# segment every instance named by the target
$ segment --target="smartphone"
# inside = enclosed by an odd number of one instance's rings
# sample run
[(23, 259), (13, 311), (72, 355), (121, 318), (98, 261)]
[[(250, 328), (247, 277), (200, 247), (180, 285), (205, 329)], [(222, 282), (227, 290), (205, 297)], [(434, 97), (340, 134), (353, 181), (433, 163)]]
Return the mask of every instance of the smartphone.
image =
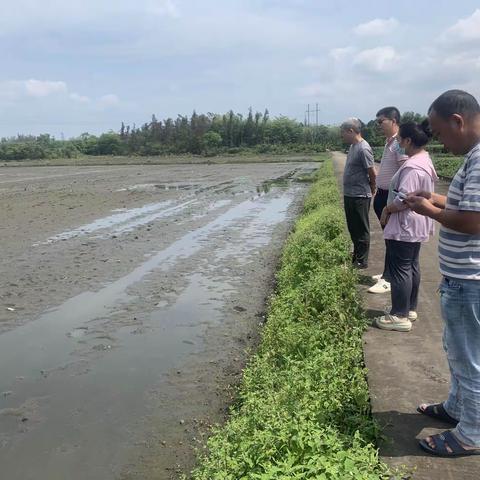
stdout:
[(407, 197), (407, 194), (403, 193), (405, 192), (400, 192), (396, 190), (393, 190), (393, 192), (396, 196), (399, 199), (403, 202)]

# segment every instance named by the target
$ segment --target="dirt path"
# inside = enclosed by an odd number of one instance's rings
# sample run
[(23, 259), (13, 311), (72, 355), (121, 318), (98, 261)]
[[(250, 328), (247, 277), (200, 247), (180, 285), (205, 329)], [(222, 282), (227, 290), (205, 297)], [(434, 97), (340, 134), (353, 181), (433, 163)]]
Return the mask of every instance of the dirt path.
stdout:
[(0, 169), (2, 256), (0, 283), (0, 455), (2, 475), (11, 480), (85, 480), (175, 478), (194, 464), (193, 447), (201, 447), (208, 425), (223, 418), (225, 407), (246, 358), (245, 350), (255, 344), (279, 251), (307, 188), (294, 178), (317, 167), (314, 163), (294, 164), (217, 165), (7, 168)]
[[(448, 392), (449, 371), (442, 345), (442, 323), (439, 298), (437, 291), (440, 280), (437, 249), (439, 228), (433, 240), (422, 246), (420, 258), (422, 278), (418, 311), (419, 319), (410, 333), (386, 332), (372, 327), (365, 335), (365, 357), (367, 366), (373, 413), (383, 427), (386, 440), (380, 447), (380, 454), (385, 461), (394, 466), (405, 465), (414, 472), (412, 478), (420, 480), (459, 480), (475, 480), (479, 478), (480, 458), (441, 459), (430, 456), (422, 451), (418, 445), (418, 439), (448, 429), (448, 425), (438, 423), (416, 412), (416, 407), (421, 403), (431, 403), (444, 400)], [(365, 273), (370, 276), (381, 272), (383, 268), (384, 244), (380, 226), (372, 208), (370, 216), (372, 236), (370, 267)], [(389, 295), (373, 295), (366, 292), (371, 284), (366, 276), (361, 288), (365, 295), (367, 314), (372, 318), (383, 313), (385, 307), (391, 304)], [(337, 152), (333, 157), (340, 184), (346, 156)], [(440, 182), (436, 190), (445, 194), (448, 185)]]

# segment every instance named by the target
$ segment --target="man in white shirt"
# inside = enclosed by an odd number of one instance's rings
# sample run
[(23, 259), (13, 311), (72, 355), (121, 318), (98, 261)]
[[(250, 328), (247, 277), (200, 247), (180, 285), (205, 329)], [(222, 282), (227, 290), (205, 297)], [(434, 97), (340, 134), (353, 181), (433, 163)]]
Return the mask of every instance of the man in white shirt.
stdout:
[[(383, 210), (387, 203), (389, 187), (392, 178), (398, 170), (403, 162), (408, 158), (399, 146), (397, 139), (400, 123), (400, 111), (395, 107), (391, 106), (380, 109), (376, 115), (376, 120), (379, 127), (386, 138), (386, 142), (379, 169), (376, 180), (377, 190), (374, 200), (374, 210), (379, 220)], [(388, 281), (388, 273), (385, 266), (384, 271), (381, 275), (376, 275), (372, 278), (378, 282), (368, 290), (371, 293), (387, 293), (391, 291), (390, 284)]]

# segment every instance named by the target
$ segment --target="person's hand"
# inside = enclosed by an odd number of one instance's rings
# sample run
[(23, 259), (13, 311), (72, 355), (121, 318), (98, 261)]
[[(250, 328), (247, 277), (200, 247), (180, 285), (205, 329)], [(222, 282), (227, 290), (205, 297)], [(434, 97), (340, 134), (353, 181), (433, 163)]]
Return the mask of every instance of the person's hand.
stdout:
[[(410, 195), (403, 201), (411, 210), (419, 214), (426, 216), (433, 217), (437, 213), (439, 209), (432, 204), (431, 197), (427, 198), (424, 196), (408, 194)], [(421, 192), (424, 193), (430, 193), (428, 192)]]
[(376, 196), (375, 195), (377, 191), (377, 188), (375, 184), (370, 183), (370, 185), (372, 196)]
[(431, 192), (422, 190), (418, 190), (413, 192), (412, 192), (407, 195), (407, 198), (412, 197), (421, 197), (426, 199), (430, 201), (430, 203), (433, 203), (433, 196)]
[(383, 208), (382, 213), (380, 219), (380, 223), (382, 227), (385, 227), (387, 224), (390, 217), (390, 212), (389, 214), (386, 207)]

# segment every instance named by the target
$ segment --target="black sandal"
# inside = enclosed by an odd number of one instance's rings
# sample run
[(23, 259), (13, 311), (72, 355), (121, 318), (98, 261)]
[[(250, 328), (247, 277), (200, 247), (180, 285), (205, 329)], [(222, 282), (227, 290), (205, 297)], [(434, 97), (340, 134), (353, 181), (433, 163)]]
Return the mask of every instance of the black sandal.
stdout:
[(417, 407), (417, 412), (428, 416), (433, 418), (455, 426), (460, 422), (449, 415), (446, 411), (442, 403), (437, 404), (429, 405), (424, 409)]
[(465, 449), (454, 436), (451, 431), (446, 431), (440, 434), (432, 435), (430, 437), (435, 445), (435, 448), (432, 448), (425, 439), (419, 441), (420, 447), (427, 452), (432, 455), (443, 457), (456, 457), (480, 455), (480, 449)]

